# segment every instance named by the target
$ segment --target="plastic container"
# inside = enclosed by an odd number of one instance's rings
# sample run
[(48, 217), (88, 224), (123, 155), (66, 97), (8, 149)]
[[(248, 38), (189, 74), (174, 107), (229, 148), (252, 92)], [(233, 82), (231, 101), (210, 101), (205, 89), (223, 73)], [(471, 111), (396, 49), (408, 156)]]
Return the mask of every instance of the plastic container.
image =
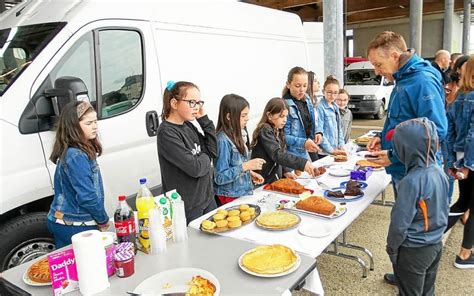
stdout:
[(106, 257), (107, 271), (108, 277), (112, 276), (115, 272), (115, 261), (114, 257), (115, 251), (115, 247), (114, 243), (115, 235), (113, 232), (103, 232), (102, 235), (103, 235), (102, 239), (104, 244), (104, 246), (106, 253)]
[(116, 231), (117, 239), (118, 243), (127, 242), (131, 242), (136, 246), (136, 234), (135, 219), (135, 215), (133, 211), (128, 204), (124, 195), (118, 197), (119, 200), (119, 204), (114, 214), (114, 224)]
[(125, 278), (130, 276), (134, 274), (134, 255), (133, 251), (122, 251), (124, 252), (119, 252), (115, 254), (114, 258), (115, 258), (116, 273), (118, 277)]
[(155, 208), (155, 203), (154, 198), (150, 191), (146, 185), (146, 177), (139, 180), (141, 185), (136, 197), (136, 205), (138, 213), (139, 228), (138, 235), (138, 242), (141, 248), (145, 253), (149, 253), (150, 246), (149, 242), (148, 225), (148, 218), (149, 210)]

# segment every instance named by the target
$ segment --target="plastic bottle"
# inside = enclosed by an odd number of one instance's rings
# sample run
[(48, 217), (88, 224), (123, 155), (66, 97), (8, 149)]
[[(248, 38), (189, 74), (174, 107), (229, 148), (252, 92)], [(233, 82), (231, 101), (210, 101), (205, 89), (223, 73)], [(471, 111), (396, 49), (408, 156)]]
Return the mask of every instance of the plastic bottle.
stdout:
[(116, 231), (117, 239), (118, 243), (127, 242), (131, 242), (134, 246), (136, 251), (136, 238), (135, 219), (133, 210), (131, 209), (126, 200), (126, 196), (123, 195), (118, 197), (119, 201), (119, 204), (114, 214), (114, 224)]
[(137, 194), (136, 199), (136, 207), (138, 212), (139, 228), (139, 232), (138, 241), (141, 247), (144, 252), (149, 253), (150, 246), (149, 241), (148, 224), (149, 210), (155, 208), (155, 204), (154, 199), (152, 194), (146, 185), (146, 177), (139, 180), (141, 186)]

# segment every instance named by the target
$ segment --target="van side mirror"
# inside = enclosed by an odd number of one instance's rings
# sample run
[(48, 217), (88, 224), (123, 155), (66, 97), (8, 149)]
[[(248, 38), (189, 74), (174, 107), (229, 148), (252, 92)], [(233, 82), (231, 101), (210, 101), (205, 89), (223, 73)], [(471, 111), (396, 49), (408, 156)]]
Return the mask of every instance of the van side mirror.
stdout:
[(67, 103), (88, 97), (88, 92), (87, 88), (85, 84), (81, 79), (76, 77), (65, 76), (56, 79), (54, 88), (45, 90), (44, 93), (45, 97), (51, 98), (53, 110), (55, 116), (59, 116), (61, 111)]

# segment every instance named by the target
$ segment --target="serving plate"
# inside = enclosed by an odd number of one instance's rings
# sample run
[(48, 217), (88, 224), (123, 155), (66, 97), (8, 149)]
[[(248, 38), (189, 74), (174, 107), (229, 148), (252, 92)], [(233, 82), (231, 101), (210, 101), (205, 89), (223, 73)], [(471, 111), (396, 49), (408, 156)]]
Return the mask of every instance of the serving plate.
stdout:
[[(203, 228), (201, 223), (200, 229), (201, 231), (211, 233), (220, 233), (234, 230), (239, 229), (242, 227), (251, 223), (259, 216), (261, 212), (261, 208), (257, 205), (251, 204), (246, 204), (250, 207), (255, 208), (255, 214), (251, 216), (251, 218), (250, 219), (246, 221), (242, 221), (242, 222), (241, 226), (233, 228), (229, 227), (215, 227), (214, 229), (210, 230)], [(240, 210), (240, 205), (230, 207), (224, 209), (227, 211), (236, 210)], [(216, 210), (210, 217), (205, 220), (208, 220), (214, 222), (213, 216), (218, 212)]]
[(353, 201), (362, 198), (364, 195), (364, 193), (360, 194), (356, 196), (344, 195), (344, 198), (340, 198), (329, 196), (328, 195), (329, 192), (332, 191), (342, 191), (344, 194), (345, 187), (341, 187), (337, 188), (333, 188), (333, 190), (325, 190), (323, 194), (325, 198), (326, 198), (332, 201), (342, 202), (349, 201)]
[(22, 278), (24, 283), (31, 286), (50, 286), (53, 284), (50, 282), (46, 283), (42, 283), (36, 282), (32, 280), (28, 277), (28, 268), (23, 275), (23, 277)]
[(325, 215), (296, 208), (296, 201), (283, 199), (279, 201), (279, 205), (281, 210), (285, 210), (298, 214), (304, 214), (331, 219), (337, 218), (345, 214), (347, 210), (347, 208), (343, 206), (338, 205), (334, 205), (336, 206), (336, 208), (335, 212), (330, 215)]

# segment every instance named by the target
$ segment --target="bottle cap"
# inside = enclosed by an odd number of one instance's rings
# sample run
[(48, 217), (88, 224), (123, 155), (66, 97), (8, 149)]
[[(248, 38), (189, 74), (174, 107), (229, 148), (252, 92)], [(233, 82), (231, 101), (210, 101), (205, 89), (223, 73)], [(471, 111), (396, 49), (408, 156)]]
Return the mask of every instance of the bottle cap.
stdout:
[(173, 192), (171, 195), (171, 198), (174, 199), (178, 199), (178, 195), (177, 192)]
[(163, 205), (166, 204), (166, 198), (162, 197), (161, 197), (159, 201), (159, 203)]
[(145, 178), (141, 178), (140, 180), (140, 184), (145, 184), (147, 181), (147, 179)]
[(124, 195), (122, 195), (118, 197), (119, 201), (125, 201), (126, 200), (126, 196)]

